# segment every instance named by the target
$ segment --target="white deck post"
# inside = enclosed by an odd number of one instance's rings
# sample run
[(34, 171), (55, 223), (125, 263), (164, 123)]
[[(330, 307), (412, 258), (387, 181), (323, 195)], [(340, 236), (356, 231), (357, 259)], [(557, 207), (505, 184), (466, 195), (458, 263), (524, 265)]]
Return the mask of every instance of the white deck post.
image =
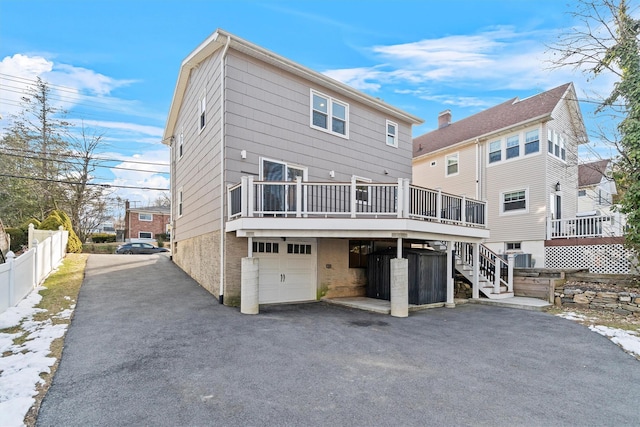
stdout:
[(397, 218), (401, 218), (406, 217), (406, 213), (404, 211), (404, 200), (405, 196), (404, 187), (404, 181), (402, 178), (398, 178), (397, 189), (397, 202), (396, 200), (397, 205), (396, 210), (397, 208)]
[(461, 221), (464, 226), (466, 223), (466, 196), (463, 196), (461, 202)]
[(513, 292), (513, 279), (514, 273), (515, 259), (515, 255), (513, 254), (509, 254), (508, 257), (508, 292)]
[(405, 178), (404, 183), (404, 195), (405, 193), (404, 202), (404, 210), (403, 208), (405, 218), (410, 218), (411, 193), (410, 180)]
[(497, 256), (494, 260), (494, 293), (499, 294), (500, 292), (500, 261)]
[[(243, 217), (247, 216), (248, 208), (248, 177), (244, 176), (241, 179), (241, 217)], [(229, 206), (231, 206), (231, 200), (229, 200)]]
[(440, 222), (442, 219), (442, 191), (439, 187), (437, 190), (438, 191), (436, 203), (436, 217)]
[(547, 240), (551, 240), (552, 238), (552, 228), (551, 217), (548, 216), (547, 219), (547, 226), (546, 235)]
[(246, 217), (254, 217), (254, 190), (255, 192), (254, 185), (254, 181), (253, 176), (248, 176), (247, 179), (246, 203)]
[(298, 218), (302, 216), (301, 211), (302, 213), (302, 177), (298, 176), (296, 178), (296, 217), (299, 217)]
[(356, 180), (355, 176), (352, 176), (351, 180), (350, 195), (350, 208), (351, 218), (356, 218), (356, 205), (357, 207), (356, 198)]
[(480, 243), (473, 243), (473, 272), (472, 295), (472, 299), (479, 299), (480, 273)]
[(453, 267), (453, 259), (454, 241), (447, 241), (447, 257), (446, 290), (446, 300), (445, 307), (450, 308), (455, 308), (454, 295), (454, 290)]

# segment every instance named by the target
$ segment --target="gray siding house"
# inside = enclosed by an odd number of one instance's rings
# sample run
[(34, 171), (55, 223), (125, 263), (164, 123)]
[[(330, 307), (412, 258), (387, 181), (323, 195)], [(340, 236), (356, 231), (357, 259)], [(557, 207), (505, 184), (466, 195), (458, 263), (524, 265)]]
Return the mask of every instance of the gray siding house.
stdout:
[(450, 110), (440, 114), (438, 128), (413, 140), (413, 182), (418, 185), (427, 185), (486, 201), (488, 207), (487, 221), (491, 234), (484, 244), (492, 251), (502, 256), (517, 254), (522, 267), (545, 267), (545, 240), (560, 234), (553, 230), (574, 226), (578, 205), (578, 145), (586, 142), (587, 138), (573, 83), (568, 83), (523, 100), (515, 98), (456, 122), (452, 122)]
[[(257, 313), (259, 304), (315, 300), (325, 297), (363, 296), (366, 289), (366, 253), (382, 248), (395, 248), (401, 257), (402, 248), (416, 244), (464, 241), (475, 245), (489, 236), (484, 223), (484, 203), (411, 185), (412, 125), (421, 123), (421, 119), (222, 30), (217, 30), (182, 61), (164, 135), (164, 142), (171, 147), (172, 233), (172, 260), (224, 304), (241, 307), (243, 313)], [(452, 282), (447, 302), (453, 304)], [(406, 274), (406, 265), (399, 270)], [(400, 297), (400, 306), (407, 303)]]

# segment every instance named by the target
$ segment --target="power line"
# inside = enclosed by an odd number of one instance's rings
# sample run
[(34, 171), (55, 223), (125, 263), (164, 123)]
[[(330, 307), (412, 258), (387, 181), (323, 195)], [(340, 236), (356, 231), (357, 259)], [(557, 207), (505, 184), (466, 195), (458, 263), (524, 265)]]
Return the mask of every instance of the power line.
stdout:
[(154, 191), (168, 191), (171, 189), (165, 188), (142, 187), (140, 186), (128, 186), (111, 184), (86, 183), (42, 178), (20, 176), (9, 174), (0, 174), (0, 177), (7, 177), (11, 178), (33, 180), (37, 181), (52, 182), (74, 185), (80, 185), (97, 186), (105, 188), (117, 188), (138, 189)]
[[(168, 167), (170, 165), (168, 163), (148, 162), (129, 160), (116, 159), (99, 157), (94, 157), (94, 160), (97, 160), (111, 162), (132, 163), (139, 164), (160, 166), (164, 166)], [(13, 150), (26, 153), (31, 153), (39, 155), (50, 156), (59, 156), (75, 158), (83, 158), (83, 156), (66, 153), (55, 153), (38, 151), (32, 150), (28, 150), (17, 148), (9, 148)], [(8, 148), (1, 147), (6, 150)]]
[[(23, 155), (10, 153), (6, 152), (0, 152), (0, 155), (5, 155), (15, 157), (31, 159), (40, 160), (46, 160), (76, 165), (78, 164), (71, 161), (59, 159), (43, 157)], [(91, 164), (92, 167), (98, 167), (102, 168), (124, 170), (140, 172), (162, 174), (169, 174), (169, 172), (165, 172), (152, 170), (147, 170), (130, 168), (114, 166), (109, 166), (97, 164)], [(94, 160), (94, 158), (90, 158), (90, 160)]]

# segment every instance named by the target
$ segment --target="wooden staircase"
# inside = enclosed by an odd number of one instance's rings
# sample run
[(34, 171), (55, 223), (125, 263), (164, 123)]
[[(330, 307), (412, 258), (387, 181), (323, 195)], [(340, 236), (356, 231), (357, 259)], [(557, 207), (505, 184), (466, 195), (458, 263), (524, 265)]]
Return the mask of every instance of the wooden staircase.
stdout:
[[(478, 282), (478, 288), (480, 292), (490, 299), (502, 299), (514, 297), (513, 286), (513, 257), (505, 260), (485, 246), (486, 245), (479, 245), (478, 268), (479, 275)], [(474, 265), (473, 244), (468, 243), (458, 242), (455, 245), (455, 260), (456, 270), (473, 284), (474, 282)]]

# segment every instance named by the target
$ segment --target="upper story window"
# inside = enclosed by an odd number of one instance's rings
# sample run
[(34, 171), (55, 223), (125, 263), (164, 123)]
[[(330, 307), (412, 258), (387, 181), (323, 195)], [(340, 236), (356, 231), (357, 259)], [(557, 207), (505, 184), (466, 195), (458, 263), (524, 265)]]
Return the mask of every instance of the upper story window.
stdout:
[(343, 137), (348, 138), (348, 122), (349, 108), (348, 104), (342, 102), (312, 90), (311, 95), (312, 100), (311, 105), (311, 127), (318, 129)]
[(525, 133), (525, 144), (524, 153), (525, 155), (539, 152), (539, 132), (537, 128), (536, 130), (530, 131)]
[(455, 175), (458, 173), (459, 169), (459, 153), (455, 153), (453, 154), (447, 155), (445, 159), (446, 167), (446, 175), (448, 176)]
[(206, 123), (206, 93), (203, 93), (201, 100), (200, 98), (199, 107), (199, 129), (201, 130), (205, 127)]
[(497, 162), (501, 160), (502, 156), (502, 143), (499, 139), (498, 141), (491, 142), (489, 146), (489, 163)]
[(386, 122), (386, 144), (393, 147), (398, 147), (398, 137), (397, 139), (398, 128), (397, 124), (388, 120)]
[(509, 159), (514, 158), (519, 156), (519, 143), (520, 145), (519, 139), (519, 135), (515, 135), (508, 138), (507, 137), (506, 150), (506, 159)]
[(580, 189), (582, 190), (578, 190), (578, 197), (582, 197), (586, 196), (586, 190), (584, 189)]
[(564, 137), (555, 131), (549, 128), (548, 133), (548, 153), (566, 162), (566, 148), (565, 141)]
[(183, 127), (181, 127), (180, 133), (178, 139), (178, 147), (179, 157), (180, 159), (183, 155), (184, 135), (183, 131)]
[(153, 215), (149, 213), (139, 213), (139, 220), (142, 221), (152, 221), (153, 219)]
[(183, 213), (183, 191), (181, 187), (178, 191), (178, 200), (177, 213), (178, 217), (181, 217)]
[(528, 208), (527, 207), (527, 190), (520, 190), (518, 191), (508, 192), (502, 193), (502, 213), (521, 212), (526, 212)]

